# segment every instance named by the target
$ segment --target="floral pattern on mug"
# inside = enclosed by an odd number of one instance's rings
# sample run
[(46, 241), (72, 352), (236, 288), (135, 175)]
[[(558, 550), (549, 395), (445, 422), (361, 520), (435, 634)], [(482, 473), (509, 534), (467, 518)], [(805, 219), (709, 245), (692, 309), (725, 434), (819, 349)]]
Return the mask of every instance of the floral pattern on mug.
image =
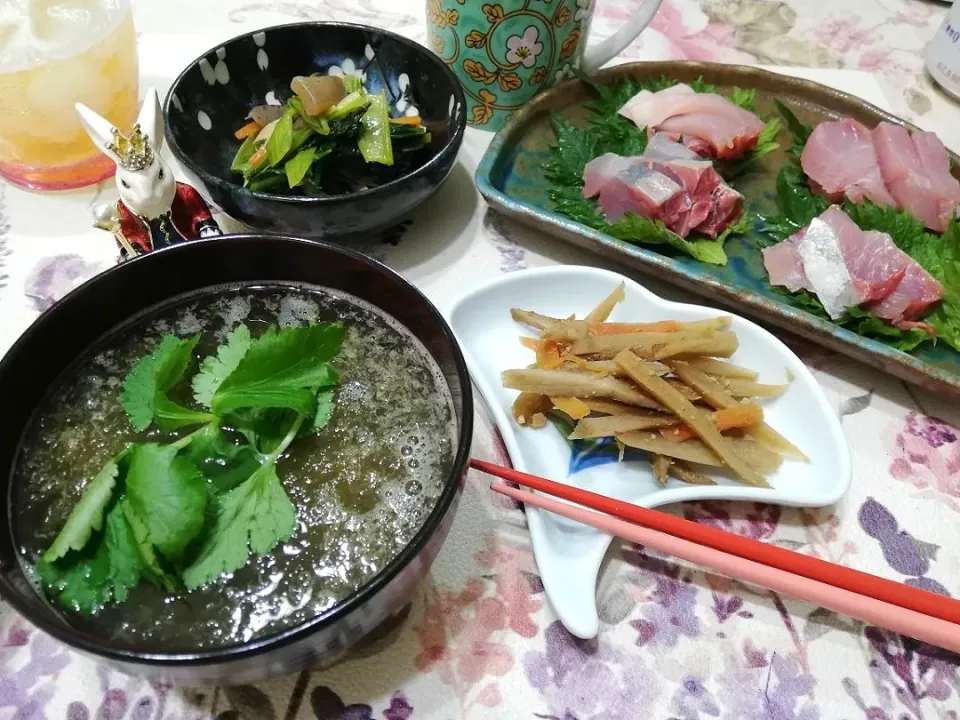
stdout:
[(538, 29), (533, 26), (528, 26), (522, 36), (512, 36), (507, 39), (506, 43), (508, 50), (505, 57), (510, 63), (521, 64), (525, 67), (533, 67), (536, 63), (536, 59), (543, 49), (543, 44), (538, 42)]

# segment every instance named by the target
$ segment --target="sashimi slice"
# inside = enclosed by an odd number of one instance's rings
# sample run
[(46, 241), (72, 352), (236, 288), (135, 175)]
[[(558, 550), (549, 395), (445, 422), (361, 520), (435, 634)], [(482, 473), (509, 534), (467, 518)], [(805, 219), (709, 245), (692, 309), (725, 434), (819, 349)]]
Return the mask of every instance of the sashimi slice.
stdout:
[(657, 122), (662, 121), (656, 108), (663, 102), (673, 97), (696, 94), (692, 88), (685, 84), (677, 84), (655, 93), (647, 90), (642, 90), (635, 95), (620, 108), (619, 114), (634, 122), (640, 128), (648, 127), (657, 124), (649, 120), (659, 118)]
[(710, 162), (701, 160), (693, 161), (672, 161), (660, 160), (643, 156), (636, 161), (667, 176), (680, 186), (688, 199), (687, 210), (684, 214), (665, 224), (676, 233), (684, 237), (707, 218), (714, 206), (712, 192), (722, 180)]
[(844, 264), (850, 276), (860, 303), (879, 300), (887, 296), (900, 282), (910, 261), (909, 257), (896, 247), (889, 235), (876, 231), (864, 232), (835, 204), (819, 216), (820, 220), (827, 223), (836, 235)]
[(761, 122), (746, 122), (741, 118), (707, 112), (692, 112), (668, 118), (656, 127), (660, 130), (684, 137), (694, 136), (709, 144), (711, 149), (710, 156), (722, 159), (737, 159), (756, 146), (759, 135), (763, 128)]
[(796, 292), (802, 290), (812, 290), (804, 270), (802, 259), (798, 251), (798, 247), (805, 233), (804, 229), (773, 246), (762, 250), (765, 267), (772, 285), (784, 287), (791, 292)]
[(955, 214), (960, 203), (960, 182), (950, 173), (950, 160), (947, 150), (937, 136), (931, 132), (917, 131), (912, 133), (912, 139), (923, 168), (932, 186), (940, 198), (938, 211), (944, 227)]
[(720, 183), (713, 191), (711, 198), (712, 206), (704, 221), (697, 225), (696, 230), (710, 237), (715, 238), (739, 219), (743, 212), (742, 204), (743, 196), (738, 192), (724, 183)]
[(882, 121), (873, 131), (872, 135), (883, 179), (890, 193), (901, 207), (930, 228), (939, 232), (945, 231), (947, 222), (942, 213), (943, 204), (950, 201), (934, 185), (928, 177), (913, 140), (905, 128)]
[(600, 190), (598, 205), (608, 222), (613, 223), (622, 218), (626, 213), (631, 212), (650, 218), (663, 218), (665, 222), (686, 209), (689, 202), (679, 185), (665, 175), (637, 163), (633, 163), (605, 184)]
[(829, 316), (834, 320), (843, 316), (848, 308), (859, 305), (865, 300), (858, 292), (844, 261), (838, 235), (828, 223), (818, 217), (811, 221), (797, 247), (804, 271), (810, 285)]
[(891, 293), (881, 301), (867, 308), (878, 316), (892, 322), (895, 326), (905, 329), (918, 326), (931, 331), (930, 325), (911, 322), (943, 297), (943, 286), (912, 259), (901, 281)]
[(584, 185), (582, 195), (587, 198), (597, 195), (603, 186), (619, 173), (629, 167), (632, 162), (631, 158), (621, 156), (614, 153), (606, 153), (587, 163), (584, 169)]
[(649, 138), (644, 157), (668, 160), (686, 160), (699, 161), (703, 159), (693, 150), (681, 143), (671, 134), (660, 132), (654, 132)]
[(726, 98), (715, 93), (696, 93), (686, 86), (674, 86), (645, 97), (636, 103), (634, 97), (621, 108), (620, 113), (635, 123), (638, 127), (657, 128), (670, 118), (693, 113), (728, 119), (741, 125), (744, 133), (759, 133), (763, 128), (763, 124), (756, 115), (739, 107)]
[(855, 202), (861, 202), (865, 196), (875, 203), (897, 207), (897, 203), (886, 188), (870, 131), (860, 123), (850, 117), (840, 120), (820, 123), (812, 132), (801, 153), (801, 166), (815, 190), (832, 202), (840, 201), (845, 195)]

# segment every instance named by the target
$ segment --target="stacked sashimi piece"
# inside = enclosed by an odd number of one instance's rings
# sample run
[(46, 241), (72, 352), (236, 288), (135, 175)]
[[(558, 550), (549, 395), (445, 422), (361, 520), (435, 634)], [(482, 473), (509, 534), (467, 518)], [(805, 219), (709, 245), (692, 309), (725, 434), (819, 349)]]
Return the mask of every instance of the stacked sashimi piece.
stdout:
[(643, 156), (624, 157), (611, 153), (604, 154), (589, 162), (585, 167), (583, 195), (588, 198), (599, 195), (598, 206), (608, 222), (613, 223), (630, 213), (661, 221), (669, 229), (683, 237), (696, 230), (714, 239), (742, 215), (742, 196), (723, 181), (710, 161), (702, 159), (693, 151), (662, 133), (656, 133), (650, 139)]
[(696, 92), (688, 85), (678, 84), (657, 92), (645, 90), (638, 92), (618, 112), (649, 133), (660, 132), (675, 140), (679, 140), (700, 156), (721, 159), (738, 159), (755, 147), (764, 125), (756, 115), (739, 107), (726, 98), (717, 94)]
[(851, 117), (840, 120), (821, 123), (812, 132), (801, 155), (801, 165), (813, 189), (832, 201), (838, 201), (845, 196), (855, 203), (867, 198), (875, 203), (904, 209), (934, 231), (943, 232), (960, 206), (960, 183), (950, 174), (950, 163), (947, 151), (935, 134), (928, 132), (909, 132), (902, 127), (882, 121), (872, 132)]
[(829, 208), (805, 228), (777, 245), (763, 250), (764, 262), (772, 284), (782, 286), (793, 292), (805, 290), (815, 294), (831, 318), (841, 318), (850, 307), (862, 307), (897, 327), (905, 330), (920, 327), (933, 334), (933, 328), (917, 319), (943, 297), (943, 287), (913, 259), (897, 247), (886, 233), (862, 230), (836, 205)]

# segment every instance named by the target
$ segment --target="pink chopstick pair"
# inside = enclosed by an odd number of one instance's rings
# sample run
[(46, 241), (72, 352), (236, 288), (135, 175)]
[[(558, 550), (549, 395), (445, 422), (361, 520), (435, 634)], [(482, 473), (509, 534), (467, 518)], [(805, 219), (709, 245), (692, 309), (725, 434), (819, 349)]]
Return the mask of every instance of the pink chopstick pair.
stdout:
[[(960, 607), (956, 600), (895, 583), (897, 602), (891, 602), (838, 586), (837, 579), (861, 576), (875, 583), (871, 586), (886, 590), (889, 597), (891, 582), (824, 561), (816, 561), (815, 571), (820, 577), (804, 575), (743, 557), (754, 544), (763, 545), (763, 554), (772, 554), (769, 545), (711, 528), (703, 533), (703, 526), (647, 509), (482, 461), (471, 460), (471, 467), (578, 504), (574, 505), (494, 481), (490, 488), (523, 503), (532, 505), (593, 527), (601, 531), (657, 550), (727, 576), (775, 591), (954, 652), (960, 652), (960, 625), (941, 616), (952, 617)], [(703, 537), (711, 544), (725, 544), (736, 549), (737, 554), (722, 551), (683, 536), (688, 534)], [(641, 525), (636, 521), (669, 526), (673, 535)], [(782, 553), (795, 555), (797, 563), (809, 562), (811, 558), (784, 549)], [(902, 606), (905, 604), (927, 608), (931, 614)], [(599, 506), (608, 514), (587, 508)], [(663, 523), (655, 515), (669, 520)], [(630, 520), (620, 519), (629, 514)]]

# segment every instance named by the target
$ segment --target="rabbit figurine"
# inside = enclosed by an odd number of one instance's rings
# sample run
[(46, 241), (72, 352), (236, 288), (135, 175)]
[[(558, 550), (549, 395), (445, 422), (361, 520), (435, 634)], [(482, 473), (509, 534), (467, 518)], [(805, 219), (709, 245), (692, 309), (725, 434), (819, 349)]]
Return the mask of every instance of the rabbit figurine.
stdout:
[(135, 125), (129, 135), (124, 135), (106, 119), (79, 103), (75, 107), (88, 134), (98, 148), (116, 163), (116, 184), (120, 200), (114, 205), (100, 205), (94, 209), (94, 226), (113, 232), (121, 249), (121, 259), (137, 255), (172, 244), (222, 234), (206, 203), (197, 191), (189, 185), (176, 181), (160, 154), (164, 137), (162, 117), (158, 95), (151, 87), (147, 92)]

